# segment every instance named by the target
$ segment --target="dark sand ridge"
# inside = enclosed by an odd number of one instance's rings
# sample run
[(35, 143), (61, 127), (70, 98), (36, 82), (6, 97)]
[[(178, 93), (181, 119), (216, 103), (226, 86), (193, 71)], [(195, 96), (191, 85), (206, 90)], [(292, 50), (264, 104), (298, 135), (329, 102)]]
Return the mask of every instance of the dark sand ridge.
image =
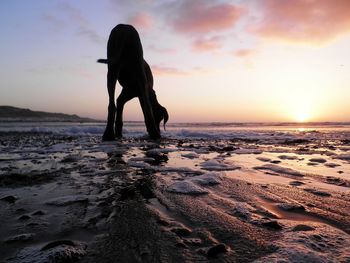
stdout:
[[(152, 217), (145, 219), (136, 209), (132, 210), (147, 229), (158, 229), (157, 224), (163, 229), (160, 236), (158, 232), (154, 230), (148, 233), (146, 240), (153, 237), (157, 240), (162, 240), (163, 246), (169, 245), (173, 252), (170, 256), (168, 249), (151, 242), (147, 243), (149, 252), (153, 250), (153, 256), (162, 254), (164, 258), (178, 260), (180, 255), (189, 261), (200, 261), (211, 246), (223, 242), (227, 247), (229, 251), (220, 256), (220, 261), (229, 262), (244, 262), (256, 259), (275, 250), (271, 243), (279, 238), (282, 231), (290, 231), (301, 223), (314, 229), (315, 225), (308, 222), (327, 224), (338, 227), (349, 234), (349, 223), (341, 216), (342, 210), (348, 208), (348, 200), (338, 201), (337, 210), (327, 211), (338, 198), (334, 198), (325, 204), (322, 212), (316, 204), (313, 210), (306, 205), (313, 206), (315, 200), (314, 195), (306, 194), (301, 190), (288, 188), (270, 189), (266, 191), (259, 185), (250, 185), (243, 181), (231, 179), (217, 186), (211, 186), (209, 194), (200, 196), (176, 195), (161, 190), (155, 191), (156, 197), (151, 199), (148, 205), (151, 210)], [(117, 223), (116, 235), (108, 236), (106, 243), (113, 241), (113, 245), (109, 248), (115, 253), (103, 253), (98, 256), (115, 255), (121, 258), (137, 254), (132, 248), (125, 249), (124, 254), (120, 254), (120, 250), (116, 251), (114, 249), (135, 243), (139, 246), (145, 245), (145, 233), (138, 233), (137, 227), (132, 234), (128, 236), (131, 242), (126, 242), (122, 239), (113, 240), (123, 235), (125, 229), (133, 228), (133, 222), (126, 222), (124, 228)], [(287, 211), (275, 208), (272, 201), (265, 201), (277, 192), (285, 197), (284, 202), (288, 199), (288, 203), (295, 206), (286, 206)], [(178, 228), (185, 229), (182, 234), (178, 234), (179, 238), (172, 239), (168, 234)], [(245, 203), (256, 211), (254, 212), (237, 209), (237, 202), (240, 204)], [(127, 212), (127, 216), (123, 219), (118, 217), (118, 221), (123, 220), (135, 219), (135, 215)], [(299, 197), (291, 203), (291, 199), (295, 196), (295, 191)], [(285, 220), (292, 221), (292, 226), (285, 224)], [(170, 242), (175, 242), (176, 249), (172, 246)], [(301, 204), (296, 202), (302, 200)]]

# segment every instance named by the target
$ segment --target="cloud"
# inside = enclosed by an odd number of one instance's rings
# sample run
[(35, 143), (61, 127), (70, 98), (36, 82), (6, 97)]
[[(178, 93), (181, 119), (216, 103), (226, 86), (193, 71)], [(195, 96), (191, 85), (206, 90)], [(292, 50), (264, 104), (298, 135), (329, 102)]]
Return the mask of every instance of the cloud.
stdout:
[(41, 18), (47, 23), (51, 25), (52, 29), (53, 30), (58, 31), (64, 29), (66, 27), (66, 23), (58, 18), (54, 15), (50, 14), (43, 14)]
[(80, 11), (67, 2), (64, 2), (62, 1), (57, 3), (57, 9), (69, 15), (72, 20), (81, 24), (85, 24), (87, 23), (87, 19), (84, 17), (82, 15)]
[(147, 30), (152, 28), (153, 24), (153, 20), (152, 16), (146, 13), (139, 13), (135, 15), (131, 17), (130, 17), (128, 22), (137, 28), (147, 29), (145, 30)]
[(205, 74), (209, 72), (213, 72), (213, 69), (208, 69), (200, 67), (194, 67), (190, 69), (183, 70), (178, 68), (161, 65), (152, 65), (151, 68), (154, 75), (161, 76), (171, 75), (180, 76), (187, 76), (195, 74)]
[(60, 11), (67, 16), (69, 20), (74, 21), (74, 23), (69, 23), (67, 24), (72, 24), (76, 26), (77, 27), (75, 31), (76, 35), (84, 37), (84, 38), (96, 43), (101, 43), (105, 42), (104, 38), (101, 37), (95, 30), (91, 28), (90, 24), (87, 18), (82, 15), (81, 11), (73, 6), (67, 2), (60, 1), (57, 5), (57, 10)]
[(256, 54), (257, 51), (254, 49), (240, 49), (235, 51), (234, 50), (233, 54), (238, 57), (249, 57), (255, 54)]
[(172, 28), (178, 32), (183, 33), (204, 33), (224, 30), (232, 27), (237, 21), (243, 13), (243, 9), (234, 5), (225, 3), (215, 4), (209, 4), (202, 0), (194, 0), (192, 1), (182, 1), (181, 4), (174, 8), (173, 13), (175, 13), (174, 17), (170, 18), (169, 22)]
[(187, 75), (190, 73), (186, 71), (185, 71), (172, 67), (163, 66), (159, 65), (153, 65), (151, 66), (152, 72), (156, 75), (160, 76), (167, 75)]
[(92, 30), (92, 29), (85, 26), (80, 25), (76, 32), (76, 35), (85, 37), (86, 38), (93, 42), (98, 43), (104, 43), (105, 41), (96, 31)]
[(147, 46), (147, 49), (151, 50), (158, 53), (167, 54), (172, 54), (177, 53), (178, 50), (175, 48), (165, 48), (157, 46), (153, 44), (151, 44)]
[(222, 45), (220, 39), (221, 41), (221, 38), (217, 36), (213, 36), (215, 37), (205, 38), (198, 38), (193, 41), (192, 46), (193, 51), (201, 52), (205, 51), (216, 50), (220, 48), (221, 48)]
[(295, 0), (291, 1), (271, 0), (262, 0), (257, 2), (260, 6), (262, 11), (262, 16), (260, 21), (251, 25), (250, 30), (262, 37), (267, 38), (274, 38), (292, 42), (296, 42), (316, 44), (322, 44), (333, 40), (345, 34), (350, 32), (350, 0)]
[(223, 38), (219, 35), (224, 31), (233, 29), (237, 22), (242, 16), (246, 10), (240, 6), (228, 3), (218, 2), (220, 1), (193, 0), (189, 1), (184, 0), (180, 1), (173, 1), (162, 6), (163, 10), (166, 10), (164, 17), (165, 17), (165, 21), (174, 31), (178, 35), (184, 36), (190, 40), (192, 50), (196, 52), (205, 52), (219, 50), (223, 45)]

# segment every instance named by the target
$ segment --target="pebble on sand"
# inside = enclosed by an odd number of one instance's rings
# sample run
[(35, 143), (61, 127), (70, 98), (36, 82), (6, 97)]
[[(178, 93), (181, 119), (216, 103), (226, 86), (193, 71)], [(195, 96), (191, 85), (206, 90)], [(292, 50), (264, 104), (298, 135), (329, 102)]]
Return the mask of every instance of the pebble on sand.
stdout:
[(277, 221), (275, 220), (271, 220), (273, 221), (266, 221), (261, 223), (262, 225), (267, 227), (270, 228), (277, 230), (281, 230), (282, 229), (282, 225)]
[(306, 184), (300, 181), (292, 181), (288, 184), (294, 186), (299, 186), (304, 184)]
[(34, 233), (25, 233), (17, 235), (8, 238), (3, 242), (8, 243), (21, 242), (33, 240), (35, 235)]
[(314, 227), (303, 224), (298, 224), (300, 225), (295, 225), (297, 226), (293, 227), (292, 231), (311, 231), (316, 229)]
[(87, 203), (89, 199), (88, 198), (87, 196), (83, 195), (71, 195), (69, 196), (65, 196), (51, 199), (45, 202), (45, 204), (49, 205), (58, 206), (64, 206), (69, 205), (75, 203)]
[(9, 203), (13, 203), (17, 200), (19, 199), (17, 197), (12, 195), (10, 195), (0, 198), (1, 201), (4, 201)]
[(309, 192), (315, 195), (327, 197), (331, 196), (331, 194), (325, 191), (319, 190), (312, 188), (305, 188), (304, 191)]
[(222, 253), (226, 253), (228, 250), (227, 246), (224, 244), (220, 243), (220, 244), (215, 245), (208, 249), (207, 254), (208, 257), (215, 257), (219, 254)]
[(326, 159), (322, 158), (313, 158), (309, 159), (309, 161), (315, 163), (315, 162), (318, 163), (325, 163), (328, 161)]
[(174, 227), (171, 229), (171, 233), (172, 232), (176, 234), (181, 237), (186, 237), (190, 236), (192, 232), (189, 228), (185, 227)]
[(280, 203), (276, 205), (278, 206), (277, 207), (283, 210), (288, 211), (305, 211), (305, 207), (299, 204), (289, 203)]

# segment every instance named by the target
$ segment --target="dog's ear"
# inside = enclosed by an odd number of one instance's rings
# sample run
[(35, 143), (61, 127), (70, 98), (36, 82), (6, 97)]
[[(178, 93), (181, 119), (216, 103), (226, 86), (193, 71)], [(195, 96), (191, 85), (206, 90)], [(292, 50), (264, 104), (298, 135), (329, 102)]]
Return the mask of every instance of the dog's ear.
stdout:
[(108, 60), (106, 59), (98, 59), (97, 62), (98, 63), (108, 64)]
[(163, 109), (163, 116), (164, 120), (163, 125), (165, 131), (166, 129), (166, 124), (169, 119), (169, 116), (166, 108), (164, 106)]

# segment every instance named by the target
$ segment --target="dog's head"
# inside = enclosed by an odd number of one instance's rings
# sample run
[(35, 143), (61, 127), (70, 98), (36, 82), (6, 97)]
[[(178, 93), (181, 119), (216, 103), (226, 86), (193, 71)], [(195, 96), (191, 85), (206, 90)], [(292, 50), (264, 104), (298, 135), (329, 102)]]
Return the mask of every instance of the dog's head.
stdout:
[(169, 119), (169, 115), (168, 114), (167, 109), (159, 104), (157, 106), (153, 108), (153, 113), (156, 125), (158, 130), (160, 131), (160, 124), (162, 121), (163, 119), (163, 126), (165, 131), (166, 124)]

